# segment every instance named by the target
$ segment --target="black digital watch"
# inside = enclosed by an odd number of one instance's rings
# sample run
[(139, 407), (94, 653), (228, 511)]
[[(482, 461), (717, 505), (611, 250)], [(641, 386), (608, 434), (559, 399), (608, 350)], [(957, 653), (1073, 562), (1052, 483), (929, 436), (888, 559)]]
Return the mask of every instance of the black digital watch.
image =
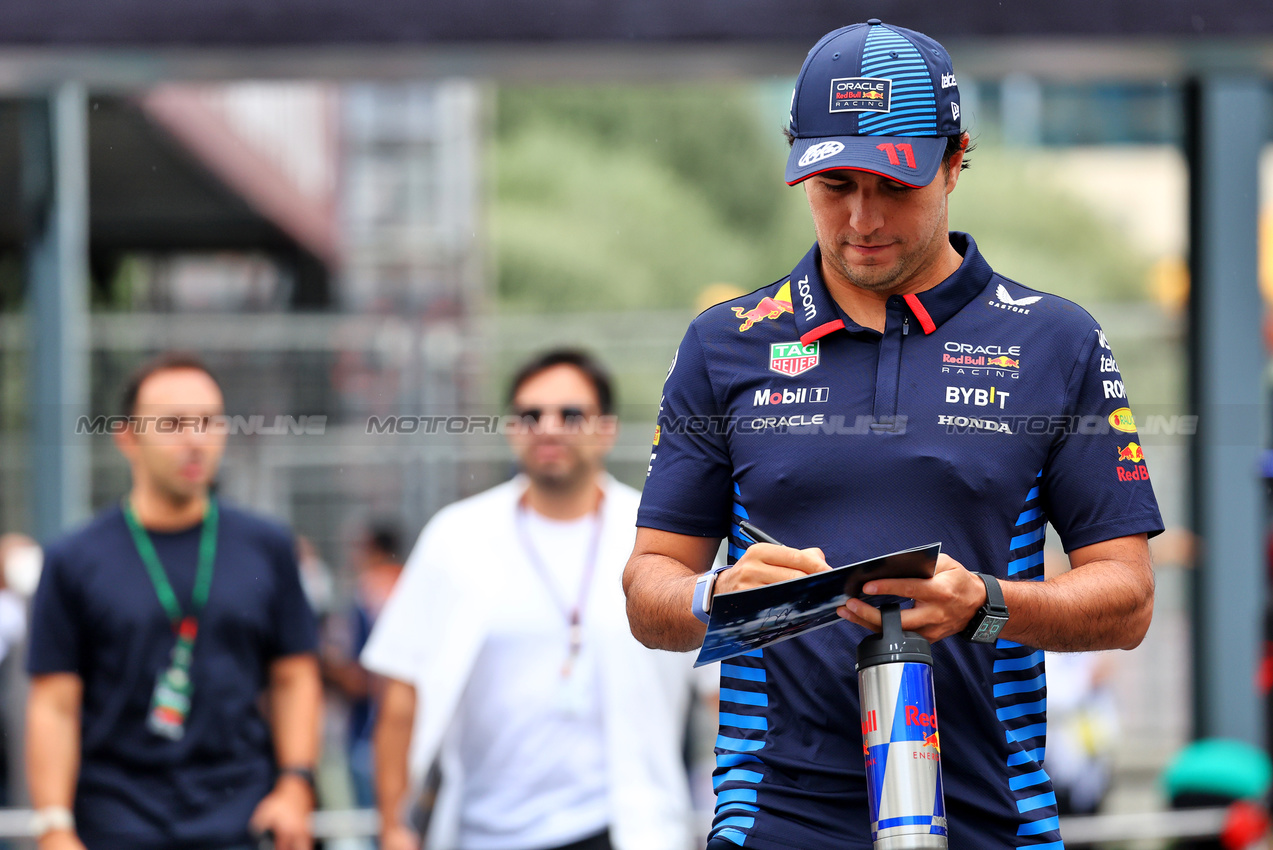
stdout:
[(986, 591), (986, 601), (973, 616), (963, 631), (962, 636), (975, 643), (993, 644), (1008, 621), (1009, 613), (998, 579), (994, 576), (978, 573), (972, 573), (983, 581)]

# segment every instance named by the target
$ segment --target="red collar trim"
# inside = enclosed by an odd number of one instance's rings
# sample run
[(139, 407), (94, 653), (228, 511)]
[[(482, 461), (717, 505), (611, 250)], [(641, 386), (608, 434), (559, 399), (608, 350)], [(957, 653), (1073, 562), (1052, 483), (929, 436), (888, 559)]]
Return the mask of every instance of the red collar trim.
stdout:
[(803, 334), (800, 338), (802, 344), (807, 345), (837, 330), (844, 329), (846, 324), (841, 320), (837, 319), (818, 326)]
[(936, 329), (936, 325), (931, 317), (918, 298), (916, 294), (906, 294), (903, 297), (920, 323), (922, 328), (926, 334), (932, 334)]

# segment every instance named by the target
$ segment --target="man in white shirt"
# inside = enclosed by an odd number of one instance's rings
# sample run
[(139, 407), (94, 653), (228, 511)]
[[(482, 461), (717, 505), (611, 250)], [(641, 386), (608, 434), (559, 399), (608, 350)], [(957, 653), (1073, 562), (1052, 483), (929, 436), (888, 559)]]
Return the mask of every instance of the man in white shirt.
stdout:
[(693, 842), (688, 790), (681, 752), (691, 673), (689, 657), (645, 649), (630, 635), (620, 577), (634, 539), (638, 493), (607, 475), (603, 460), (614, 444), (616, 423), (610, 379), (598, 363), (582, 351), (560, 350), (541, 355), (517, 372), (508, 395), (514, 419), (507, 435), (522, 472), (511, 481), (445, 508), (425, 527), (360, 659), (365, 667), (388, 678), (375, 731), (375, 771), (383, 850), (417, 850), (420, 840), (405, 820), (407, 801), (437, 757), (444, 780), (429, 828), (430, 850), (685, 850)]

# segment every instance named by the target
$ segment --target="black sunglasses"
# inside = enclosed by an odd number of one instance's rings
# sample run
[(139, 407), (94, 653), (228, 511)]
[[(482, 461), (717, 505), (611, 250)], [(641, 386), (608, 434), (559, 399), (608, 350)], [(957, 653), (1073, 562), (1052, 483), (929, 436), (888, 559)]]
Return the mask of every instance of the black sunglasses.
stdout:
[(538, 424), (543, 416), (547, 413), (556, 412), (564, 425), (578, 425), (588, 418), (589, 413), (579, 406), (566, 406), (550, 407), (536, 407), (516, 408), (514, 414), (526, 424), (531, 425)]

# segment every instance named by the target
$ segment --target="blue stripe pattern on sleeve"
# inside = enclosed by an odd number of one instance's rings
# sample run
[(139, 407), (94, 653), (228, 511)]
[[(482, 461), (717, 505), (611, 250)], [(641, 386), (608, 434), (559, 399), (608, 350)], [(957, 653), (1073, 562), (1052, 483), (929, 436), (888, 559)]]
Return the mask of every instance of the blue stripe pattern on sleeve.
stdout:
[[(760, 754), (764, 751), (769, 725), (768, 677), (764, 665), (764, 649), (747, 652), (720, 665), (721, 686), (720, 691), (719, 729), (715, 744), (716, 766), (713, 776), (713, 787), (717, 794), (714, 822), (710, 835), (743, 847), (756, 819), (750, 815), (761, 811), (759, 790), (764, 779), (765, 766)], [(753, 541), (742, 534), (737, 521), (749, 518), (740, 485), (735, 480), (733, 514), (734, 518), (728, 550), (729, 563), (735, 562)]]
[[(1001, 638), (996, 642), (992, 690), (996, 706), (996, 717), (1002, 725), (1009, 752), (1006, 764), (1008, 786), (1022, 819), (1017, 828), (1020, 837), (1038, 837), (1042, 842), (1020, 845), (1035, 850), (1051, 847), (1061, 848), (1055, 797), (1049, 777), (1043, 765), (1046, 748), (1046, 691), (1045, 654), (1040, 650)], [(1006, 555), (1004, 572), (998, 576), (1015, 581), (1042, 581), (1047, 520), (1041, 497), (1042, 470), (1024, 499)]]

